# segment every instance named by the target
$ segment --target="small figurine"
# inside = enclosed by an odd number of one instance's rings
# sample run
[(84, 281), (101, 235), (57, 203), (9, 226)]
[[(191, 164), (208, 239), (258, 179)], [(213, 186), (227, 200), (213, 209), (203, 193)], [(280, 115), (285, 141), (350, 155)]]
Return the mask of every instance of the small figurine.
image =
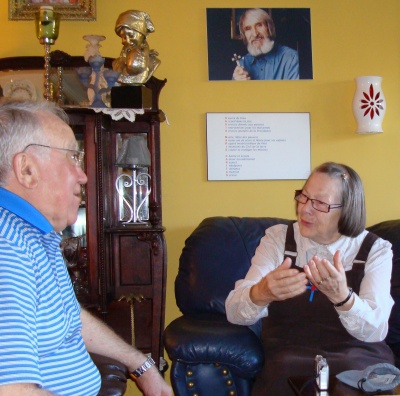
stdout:
[(137, 85), (146, 83), (152, 75), (161, 62), (157, 57), (159, 52), (150, 49), (147, 40), (148, 34), (154, 32), (155, 28), (148, 14), (144, 12), (135, 10), (129, 10), (120, 14), (116, 22), (115, 31), (117, 35), (121, 37), (123, 46), (120, 57), (113, 61), (113, 69), (121, 74), (117, 82), (124, 84), (128, 84)]

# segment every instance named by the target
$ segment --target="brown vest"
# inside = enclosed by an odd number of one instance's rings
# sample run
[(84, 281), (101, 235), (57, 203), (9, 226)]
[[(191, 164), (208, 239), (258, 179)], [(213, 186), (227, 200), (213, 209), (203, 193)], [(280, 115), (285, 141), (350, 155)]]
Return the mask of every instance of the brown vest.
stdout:
[[(314, 372), (314, 359), (317, 354), (321, 355), (327, 359), (331, 376), (346, 370), (362, 370), (371, 365), (383, 362), (394, 364), (393, 353), (384, 341), (372, 343), (363, 342), (350, 335), (345, 329), (338, 318), (338, 314), (326, 296), (317, 290), (310, 303), (310, 290), (300, 296), (284, 301), (270, 303), (268, 317), (263, 319), (262, 338), (265, 355), (265, 365), (254, 386), (252, 395), (286, 396), (292, 394), (287, 381), (287, 377), (302, 375), (312, 377)], [(358, 294), (364, 273), (364, 268), (370, 249), (378, 236), (368, 232), (353, 263), (353, 268), (346, 272), (348, 285)], [(292, 223), (288, 227), (285, 250), (285, 257), (292, 257), (292, 267), (302, 271), (303, 269), (295, 266), (297, 251)]]

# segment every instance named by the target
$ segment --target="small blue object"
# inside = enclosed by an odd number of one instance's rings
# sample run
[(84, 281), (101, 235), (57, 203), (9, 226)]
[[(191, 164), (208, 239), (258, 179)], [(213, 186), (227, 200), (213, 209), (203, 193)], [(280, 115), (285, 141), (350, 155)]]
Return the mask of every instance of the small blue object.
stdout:
[(316, 291), (318, 291), (317, 287), (315, 286), (311, 283), (308, 286), (307, 284), (307, 289), (311, 291), (310, 292), (309, 302), (312, 302), (315, 292)]

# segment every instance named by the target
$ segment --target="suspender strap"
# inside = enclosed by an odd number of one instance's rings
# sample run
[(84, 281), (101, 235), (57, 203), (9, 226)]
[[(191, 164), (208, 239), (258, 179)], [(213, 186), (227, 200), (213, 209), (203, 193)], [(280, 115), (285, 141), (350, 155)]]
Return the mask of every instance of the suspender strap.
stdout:
[(293, 226), (294, 222), (292, 222), (288, 224), (288, 226), (286, 236), (285, 247), (284, 258), (285, 260), (289, 256), (292, 260), (292, 266), (296, 263), (297, 251), (297, 245), (294, 238), (294, 228)]
[(365, 264), (367, 260), (370, 250), (372, 246), (378, 237), (378, 236), (370, 232), (365, 236), (365, 237), (357, 254), (355, 259), (353, 260), (352, 275), (351, 279), (348, 278), (348, 285), (353, 288), (354, 292), (359, 295), (361, 283), (364, 276), (365, 268)]
[(365, 264), (367, 260), (370, 251), (374, 242), (378, 239), (377, 235), (371, 232), (368, 232), (363, 241), (355, 259), (354, 258), (353, 264)]

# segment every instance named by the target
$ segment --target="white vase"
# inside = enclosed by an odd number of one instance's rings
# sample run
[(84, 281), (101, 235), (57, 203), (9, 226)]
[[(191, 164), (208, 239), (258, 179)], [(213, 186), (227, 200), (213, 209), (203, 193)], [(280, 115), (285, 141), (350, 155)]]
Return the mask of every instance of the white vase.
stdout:
[[(107, 38), (101, 35), (84, 35), (82, 38), (90, 43), (86, 45), (86, 49), (84, 54), (84, 58), (86, 62), (90, 63), (89, 60), (92, 57), (101, 57), (100, 48), (102, 47), (99, 43)], [(97, 80), (97, 89), (107, 88), (107, 82), (104, 77), (103, 72), (105, 67), (101, 67), (101, 69), (98, 73)], [(88, 88), (87, 93), (89, 104), (92, 105), (95, 100), (95, 93), (92, 88)], [(90, 83), (95, 85), (96, 79), (96, 73), (93, 71), (90, 78)], [(110, 104), (106, 93), (101, 95), (103, 103)]]
[(386, 110), (386, 101), (381, 87), (382, 77), (376, 76), (363, 76), (355, 78), (356, 84), (356, 91), (353, 100), (353, 113), (357, 123), (357, 128), (356, 132), (361, 134), (378, 133), (383, 132), (382, 123)]
[(90, 56), (102, 55), (100, 53), (100, 49), (101, 47), (100, 42), (105, 40), (106, 38), (105, 36), (97, 35), (84, 35), (82, 38), (90, 43), (86, 45), (86, 49), (84, 54), (84, 58), (87, 63), (88, 61)]

